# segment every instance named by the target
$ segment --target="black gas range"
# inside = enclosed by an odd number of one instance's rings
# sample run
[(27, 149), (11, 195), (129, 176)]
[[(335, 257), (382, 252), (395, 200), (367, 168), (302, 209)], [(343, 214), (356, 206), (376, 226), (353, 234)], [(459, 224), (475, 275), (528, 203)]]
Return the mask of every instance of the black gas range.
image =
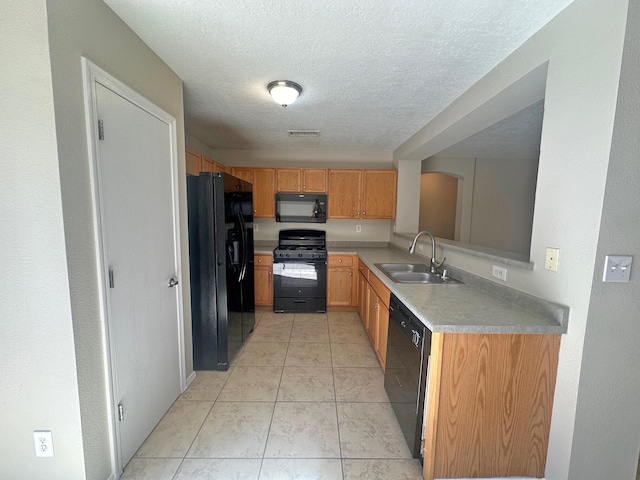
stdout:
[(306, 229), (289, 229), (279, 231), (279, 245), (274, 250), (273, 274), (274, 292), (274, 312), (326, 312), (327, 264), (326, 237), (325, 231)]

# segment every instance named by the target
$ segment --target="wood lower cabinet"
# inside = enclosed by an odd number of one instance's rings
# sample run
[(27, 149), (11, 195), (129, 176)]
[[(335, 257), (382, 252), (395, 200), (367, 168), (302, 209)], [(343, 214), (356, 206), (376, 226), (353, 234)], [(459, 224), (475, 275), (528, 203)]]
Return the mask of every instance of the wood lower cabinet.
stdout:
[(254, 271), (255, 305), (258, 306), (273, 306), (273, 269), (272, 264), (273, 262), (272, 255), (258, 254), (254, 256)]
[(510, 334), (452, 334), (434, 333), (432, 337), (424, 461), (424, 478), (430, 480), (437, 478), (544, 477), (560, 342), (560, 335)]
[(390, 291), (370, 270), (363, 262), (358, 259), (358, 312), (361, 318), (366, 331), (383, 370), (386, 364), (386, 358), (389, 318), (389, 309)]
[(355, 266), (357, 261), (357, 257), (352, 255), (330, 255), (328, 257), (327, 277), (328, 281), (327, 288), (327, 306), (347, 306), (351, 307), (357, 305), (357, 269)]

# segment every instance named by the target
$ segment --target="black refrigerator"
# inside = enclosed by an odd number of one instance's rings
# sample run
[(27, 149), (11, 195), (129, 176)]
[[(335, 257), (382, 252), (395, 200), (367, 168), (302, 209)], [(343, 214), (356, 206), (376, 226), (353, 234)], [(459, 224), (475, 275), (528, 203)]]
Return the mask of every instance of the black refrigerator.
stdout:
[(254, 271), (252, 184), (224, 173), (202, 173), (198, 176), (187, 176), (189, 239), (193, 348), (193, 370), (227, 370), (231, 361), (255, 326)]

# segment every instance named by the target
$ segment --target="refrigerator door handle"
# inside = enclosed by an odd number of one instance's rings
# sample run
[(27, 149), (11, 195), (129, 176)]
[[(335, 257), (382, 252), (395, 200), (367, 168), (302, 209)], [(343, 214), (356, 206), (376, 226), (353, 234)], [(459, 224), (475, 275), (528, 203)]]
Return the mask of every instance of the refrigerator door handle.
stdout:
[(241, 239), (242, 237), (242, 250), (241, 254), (242, 260), (241, 269), (239, 277), (239, 281), (244, 280), (246, 273), (248, 260), (247, 255), (247, 240), (246, 225), (243, 218), (241, 213), (237, 213), (239, 218), (242, 232)]

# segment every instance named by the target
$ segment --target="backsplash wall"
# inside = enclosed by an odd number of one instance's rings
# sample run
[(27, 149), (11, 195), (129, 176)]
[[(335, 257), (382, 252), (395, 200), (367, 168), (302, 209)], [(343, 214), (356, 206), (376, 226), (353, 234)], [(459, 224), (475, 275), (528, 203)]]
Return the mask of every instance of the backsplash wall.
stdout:
[[(314, 229), (326, 231), (328, 242), (341, 241), (376, 242), (389, 242), (391, 235), (391, 227), (392, 221), (386, 220), (327, 220), (325, 224), (309, 223), (287, 223), (277, 222), (273, 219), (254, 219), (254, 239), (260, 241), (278, 241), (278, 232), (283, 229)], [(356, 232), (356, 225), (361, 225), (361, 232)]]

